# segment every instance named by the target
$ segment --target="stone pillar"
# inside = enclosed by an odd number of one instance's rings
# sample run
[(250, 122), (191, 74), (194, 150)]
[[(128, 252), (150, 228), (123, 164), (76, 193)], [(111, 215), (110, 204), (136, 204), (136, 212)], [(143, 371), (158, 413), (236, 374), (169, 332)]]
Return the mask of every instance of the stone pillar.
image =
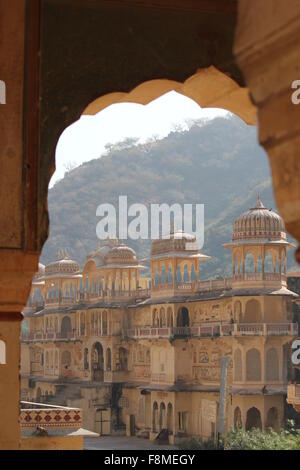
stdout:
[[(300, 2), (296, 0), (266, 0), (262, 2), (258, 0), (239, 0), (238, 7), (238, 17), (234, 49), (236, 60), (244, 76), (252, 101), (257, 107), (257, 113), (259, 136), (259, 141), (268, 154), (270, 163), (275, 197), (278, 208), (285, 222), (287, 231), (300, 242), (300, 161), (299, 157), (300, 139), (300, 104), (293, 104), (292, 95), (295, 91), (292, 87), (293, 82), (300, 79), (299, 63), (300, 51), (299, 33), (300, 29)], [(300, 261), (300, 253), (298, 248), (296, 258)]]

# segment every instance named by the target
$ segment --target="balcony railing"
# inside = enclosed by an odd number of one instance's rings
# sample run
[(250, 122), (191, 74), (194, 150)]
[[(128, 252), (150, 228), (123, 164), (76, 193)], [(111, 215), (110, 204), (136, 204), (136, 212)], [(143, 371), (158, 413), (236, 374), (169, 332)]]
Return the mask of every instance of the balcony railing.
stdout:
[(124, 332), (125, 336), (132, 338), (164, 338), (184, 336), (203, 337), (230, 336), (228, 335), (241, 336), (247, 335), (282, 336), (298, 336), (298, 324), (292, 323), (280, 323), (276, 324), (262, 323), (228, 323), (216, 322), (211, 324), (204, 324), (199, 326), (183, 327), (142, 327), (129, 329)]
[(21, 401), (20, 420), (21, 429), (36, 428), (38, 425), (46, 428), (72, 428), (75, 430), (82, 427), (82, 410), (77, 408), (72, 408), (53, 405)]
[(242, 273), (236, 274), (233, 276), (233, 280), (236, 281), (286, 281), (286, 275), (283, 273), (260, 273), (262, 272), (257, 273), (253, 272), (255, 273)]

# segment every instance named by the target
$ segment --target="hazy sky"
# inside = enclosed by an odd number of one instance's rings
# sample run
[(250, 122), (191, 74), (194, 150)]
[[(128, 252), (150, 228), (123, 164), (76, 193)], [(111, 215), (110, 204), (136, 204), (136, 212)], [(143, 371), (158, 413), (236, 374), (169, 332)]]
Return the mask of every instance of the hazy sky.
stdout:
[(159, 138), (168, 135), (170, 131), (180, 125), (187, 130), (189, 121), (202, 118), (205, 120), (220, 116), (230, 115), (225, 110), (211, 108), (203, 109), (192, 100), (174, 92), (169, 92), (146, 106), (129, 103), (124, 103), (112, 105), (94, 116), (83, 116), (63, 132), (59, 140), (56, 151), (56, 170), (50, 182), (50, 187), (63, 177), (66, 169), (70, 164), (76, 166), (98, 157), (106, 151), (105, 146), (119, 142), (127, 138), (138, 138), (140, 143), (147, 141), (154, 136)]

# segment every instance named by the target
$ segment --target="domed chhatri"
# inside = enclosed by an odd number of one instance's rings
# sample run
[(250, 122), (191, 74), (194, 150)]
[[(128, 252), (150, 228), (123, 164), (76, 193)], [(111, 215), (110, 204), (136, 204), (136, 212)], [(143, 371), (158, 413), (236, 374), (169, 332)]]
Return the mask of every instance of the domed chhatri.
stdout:
[(232, 238), (232, 242), (224, 244), (225, 248), (231, 249), (232, 253), (233, 271), (233, 287), (242, 288), (258, 287), (279, 289), (286, 286), (286, 249), (292, 246), (287, 240), (283, 221), (279, 214), (271, 209), (265, 207), (258, 194), (255, 206), (251, 208), (242, 214), (235, 220)]
[(286, 234), (283, 219), (273, 210), (265, 207), (260, 198), (260, 195), (258, 194), (255, 207), (251, 208), (239, 216), (234, 223), (234, 229), (232, 239), (233, 241), (237, 240), (256, 239), (281, 240), (286, 240)]
[(80, 272), (80, 268), (79, 264), (75, 261), (70, 259), (67, 254), (66, 250), (59, 250), (57, 254), (57, 258), (56, 261), (50, 263), (46, 266), (45, 271), (45, 275), (47, 276), (51, 276), (55, 274), (76, 274)]

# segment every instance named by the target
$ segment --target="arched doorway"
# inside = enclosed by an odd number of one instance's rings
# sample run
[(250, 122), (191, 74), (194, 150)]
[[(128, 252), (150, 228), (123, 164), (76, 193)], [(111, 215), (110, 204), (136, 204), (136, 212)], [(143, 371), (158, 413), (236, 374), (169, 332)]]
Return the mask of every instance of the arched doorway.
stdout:
[(241, 411), (239, 407), (236, 407), (234, 411), (234, 428), (241, 428), (242, 426), (242, 422)]
[(190, 323), (189, 318), (189, 312), (187, 308), (185, 307), (180, 307), (177, 314), (177, 327), (188, 327)]
[(68, 338), (70, 335), (72, 331), (71, 319), (67, 316), (63, 317), (61, 325), (61, 337), (64, 338)]
[(173, 432), (173, 408), (171, 403), (169, 403), (167, 409), (167, 428), (169, 432), (169, 434), (172, 434)]
[(254, 428), (260, 429), (261, 431), (262, 427), (262, 424), (260, 411), (255, 407), (251, 407), (247, 412), (246, 425), (246, 430), (248, 431)]
[(152, 428), (153, 432), (157, 432), (158, 430), (158, 406), (157, 402), (154, 402), (153, 404), (152, 421)]
[(164, 403), (162, 402), (160, 405), (159, 422), (159, 431), (160, 431), (166, 427), (166, 407)]
[(111, 371), (111, 349), (109, 348), (107, 348), (106, 353), (106, 369), (107, 371)]
[(92, 380), (95, 381), (103, 381), (104, 360), (103, 353), (103, 349), (101, 343), (97, 342), (93, 344), (91, 357), (92, 373)]
[(279, 431), (279, 422), (278, 411), (276, 407), (272, 407), (268, 410), (266, 424), (266, 428), (271, 428), (276, 431)]

